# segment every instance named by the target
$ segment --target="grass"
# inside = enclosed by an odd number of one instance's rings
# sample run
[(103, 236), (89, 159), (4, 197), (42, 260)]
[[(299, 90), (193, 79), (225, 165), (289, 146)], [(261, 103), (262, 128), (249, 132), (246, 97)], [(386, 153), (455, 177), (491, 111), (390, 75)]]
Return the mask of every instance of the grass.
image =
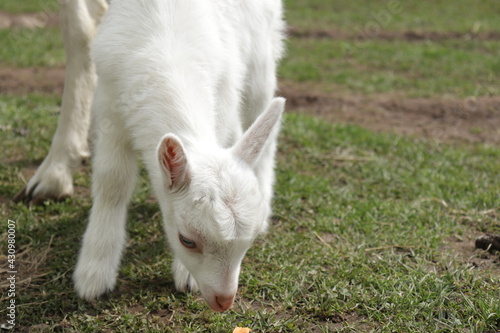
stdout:
[[(137, 331), (228, 332), (231, 327), (242, 324), (263, 332), (294, 332), (316, 328), (328, 332), (345, 316), (355, 313), (359, 320), (351, 325), (358, 330), (405, 331), (456, 331), (471, 327), (479, 331), (497, 328), (500, 323), (500, 309), (497, 303), (500, 283), (495, 273), (477, 269), (453, 254), (441, 251), (448, 238), (464, 236), (470, 227), (461, 220), (466, 216), (479, 228), (498, 231), (498, 213), (480, 214), (497, 205), (500, 182), (494, 176), (500, 152), (495, 148), (460, 149), (383, 134), (375, 134), (358, 127), (327, 124), (315, 118), (290, 114), (286, 119), (281, 144), (273, 224), (270, 233), (250, 250), (243, 264), (239, 301), (235, 311), (220, 315), (211, 313), (197, 296), (175, 293), (169, 271), (170, 255), (166, 248), (155, 203), (151, 200), (148, 182), (143, 179), (133, 200), (129, 222), (130, 240), (117, 291), (99, 301), (88, 303), (77, 299), (73, 293), (70, 276), (90, 205), (88, 196), (78, 196), (61, 203), (49, 203), (44, 207), (27, 208), (22, 204), (4, 204), (2, 215), (18, 221), (19, 264), (21, 275), (42, 274), (33, 285), (21, 287), (17, 301), (21, 304), (44, 304), (19, 308), (18, 320), (25, 328), (39, 323), (42, 317), (46, 329), (102, 330)], [(17, 173), (27, 164), (22, 158), (2, 166), (1, 193), (4, 198), (18, 189)], [(52, 116), (49, 108), (32, 120), (31, 127), (55, 127), (45, 121)], [(6, 102), (18, 114), (32, 114), (33, 109), (22, 107), (18, 99)], [(3, 131), (1, 138), (4, 143), (19, 142), (17, 131)], [(77, 186), (88, 186), (88, 170), (83, 169), (76, 176)], [(27, 149), (28, 143), (20, 154), (39, 156), (38, 150)], [(49, 138), (44, 138), (42, 147), (48, 147)], [(29, 267), (34, 260), (39, 266), (35, 269)], [(7, 244), (4, 233), (0, 244)]]
[(26, 0), (22, 1), (6, 0), (8, 1), (3, 1), (1, 7), (0, 5), (0, 10), (5, 11), (11, 13), (41, 13), (39, 12), (48, 13), (58, 12), (58, 1), (54, 0), (45, 1), (41, 0)]
[(494, 13), (500, 9), (500, 4), (494, 0), (478, 1), (457, 0), (451, 5), (447, 0), (442, 0), (430, 2), (426, 1), (403, 1), (399, 0), (377, 1), (364, 0), (348, 1), (296, 0), (286, 0), (285, 4), (287, 9), (287, 19), (294, 26), (304, 29), (324, 29), (341, 30), (351, 32), (361, 32), (378, 25), (382, 30), (395, 31), (431, 31), (446, 32), (450, 31), (467, 32), (478, 29), (482, 31), (494, 31), (500, 29), (500, 23), (495, 17)]
[[(310, 116), (287, 113), (280, 140), (274, 213), (269, 233), (256, 242), (243, 261), (238, 298), (234, 310), (221, 314), (211, 313), (198, 295), (176, 293), (170, 273), (171, 256), (161, 229), (161, 220), (144, 173), (132, 200), (128, 222), (129, 240), (116, 291), (92, 303), (79, 300), (73, 292), (71, 277), (91, 203), (89, 196), (90, 166), (83, 167), (74, 175), (78, 195), (63, 202), (47, 202), (41, 207), (29, 207), (7, 201), (22, 187), (22, 176), (31, 173), (44, 158), (55, 130), (60, 97), (50, 95), (0, 96), (0, 207), (3, 218), (17, 221), (16, 233), (18, 278), (16, 295), (18, 331), (56, 332), (230, 332), (234, 326), (248, 326), (258, 332), (494, 332), (500, 330), (500, 288), (498, 256), (472, 249), (471, 238), (481, 232), (500, 232), (498, 147), (479, 144), (439, 144), (422, 139), (372, 132), (358, 126), (330, 124)], [(361, 50), (346, 54), (342, 44), (355, 41), (294, 38), (289, 40), (289, 55), (279, 70), (285, 80), (316, 83), (322, 89), (368, 94), (395, 91), (408, 96), (430, 96), (446, 94), (457, 96), (498, 94), (498, 41), (448, 40), (443, 42), (371, 41)], [(494, 9), (499, 6), (493, 1), (474, 2), (474, 7), (461, 0), (448, 9), (444, 1), (411, 3), (384, 29), (402, 31), (413, 27), (435, 31), (467, 31), (474, 22), (480, 22), (483, 29), (499, 29)], [(370, 12), (379, 10), (381, 4), (362, 0), (334, 4), (338, 10), (328, 12), (328, 1), (288, 1), (288, 18), (294, 26), (313, 29), (363, 27)], [(20, 43), (0, 50), (1, 65), (14, 67), (62, 65), (64, 57), (58, 32), (51, 29), (28, 31), (34, 38), (19, 38)], [(40, 2), (7, 0), (4, 10), (17, 11), (37, 10)], [(0, 324), (6, 317), (6, 280), (0, 283)], [(0, 263), (6, 263), (7, 233), (0, 232)], [(0, 31), (0, 41), (10, 42), (12, 31)], [(445, 9), (454, 12), (436, 20)], [(452, 20), (455, 14), (464, 20)], [(478, 268), (474, 263), (487, 263)]]
[(322, 85), (324, 89), (368, 94), (375, 93), (400, 92), (412, 96), (426, 97), (446, 94), (458, 97), (499, 94), (500, 80), (500, 42), (494, 41), (483, 42), (473, 41), (465, 42), (453, 40), (441, 42), (429, 42), (412, 43), (405, 41), (369, 41), (361, 44), (351, 41), (342, 41), (326, 39), (289, 38), (289, 52), (294, 57), (287, 57), (284, 61), (279, 73), (285, 78), (301, 82), (313, 81)]
[[(55, 66), (63, 64), (65, 59), (65, 55), (62, 42), (62, 37), (59, 30), (54, 28), (38, 29), (34, 30), (25, 28), (18, 28), (11, 30), (0, 30), (0, 39), (6, 47), (0, 48), (0, 66), (5, 67)], [(41, 54), (39, 50), (45, 50)]]

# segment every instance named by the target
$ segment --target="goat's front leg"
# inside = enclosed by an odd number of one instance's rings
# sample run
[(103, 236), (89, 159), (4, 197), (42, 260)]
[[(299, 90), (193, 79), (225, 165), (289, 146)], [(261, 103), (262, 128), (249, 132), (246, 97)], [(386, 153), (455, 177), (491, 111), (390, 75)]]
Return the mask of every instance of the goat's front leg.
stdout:
[(21, 191), (14, 197), (15, 201), (25, 201), (37, 204), (46, 199), (61, 199), (73, 194), (73, 185), (72, 176), (74, 169), (80, 165), (83, 160), (89, 157), (88, 135), (90, 120), (90, 108), (92, 97), (96, 84), (96, 76), (94, 67), (89, 54), (90, 45), (101, 19), (107, 8), (106, 0), (72, 0), (60, 2), (60, 9), (61, 25), (67, 60), (61, 112), (56, 132), (53, 138), (49, 152), (35, 174)]
[[(106, 134), (107, 132), (98, 134), (93, 161), (93, 172), (92, 181), (93, 203), (88, 226), (83, 238), (83, 242), (74, 276), (75, 288), (80, 297), (86, 299), (93, 299), (113, 289), (115, 285), (122, 253), (126, 242), (126, 232), (125, 228), (128, 203), (132, 195), (138, 174), (138, 168), (135, 154), (129, 145), (120, 141), (120, 133)], [(109, 128), (111, 132), (116, 128)]]

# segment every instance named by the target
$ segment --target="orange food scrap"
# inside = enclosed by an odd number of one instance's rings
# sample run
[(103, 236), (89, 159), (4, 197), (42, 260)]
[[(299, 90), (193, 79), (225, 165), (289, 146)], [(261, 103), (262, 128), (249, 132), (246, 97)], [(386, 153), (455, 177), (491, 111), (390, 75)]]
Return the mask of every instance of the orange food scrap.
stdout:
[(244, 327), (236, 327), (233, 331), (233, 333), (250, 333), (252, 330), (250, 328)]

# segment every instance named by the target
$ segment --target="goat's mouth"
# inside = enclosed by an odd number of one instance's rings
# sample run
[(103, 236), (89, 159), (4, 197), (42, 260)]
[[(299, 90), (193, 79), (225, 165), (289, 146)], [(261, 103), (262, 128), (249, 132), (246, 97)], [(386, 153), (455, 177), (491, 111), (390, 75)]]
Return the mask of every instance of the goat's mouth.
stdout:
[(228, 288), (224, 290), (216, 291), (209, 287), (204, 289), (202, 285), (200, 290), (203, 298), (206, 302), (209, 308), (214, 311), (219, 312), (223, 312), (230, 309), (233, 305), (236, 297), (237, 290), (230, 290), (234, 288)]
[(213, 295), (210, 300), (206, 299), (207, 303), (211, 310), (218, 312), (223, 312), (230, 309), (234, 303), (235, 295)]

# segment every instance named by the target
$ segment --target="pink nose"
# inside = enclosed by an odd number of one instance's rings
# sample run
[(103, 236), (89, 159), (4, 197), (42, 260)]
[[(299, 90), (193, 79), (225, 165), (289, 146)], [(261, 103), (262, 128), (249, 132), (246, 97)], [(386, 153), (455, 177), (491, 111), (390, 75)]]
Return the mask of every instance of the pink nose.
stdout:
[(221, 312), (230, 309), (233, 304), (235, 296), (233, 295), (218, 295), (215, 297), (218, 308), (214, 310)]

